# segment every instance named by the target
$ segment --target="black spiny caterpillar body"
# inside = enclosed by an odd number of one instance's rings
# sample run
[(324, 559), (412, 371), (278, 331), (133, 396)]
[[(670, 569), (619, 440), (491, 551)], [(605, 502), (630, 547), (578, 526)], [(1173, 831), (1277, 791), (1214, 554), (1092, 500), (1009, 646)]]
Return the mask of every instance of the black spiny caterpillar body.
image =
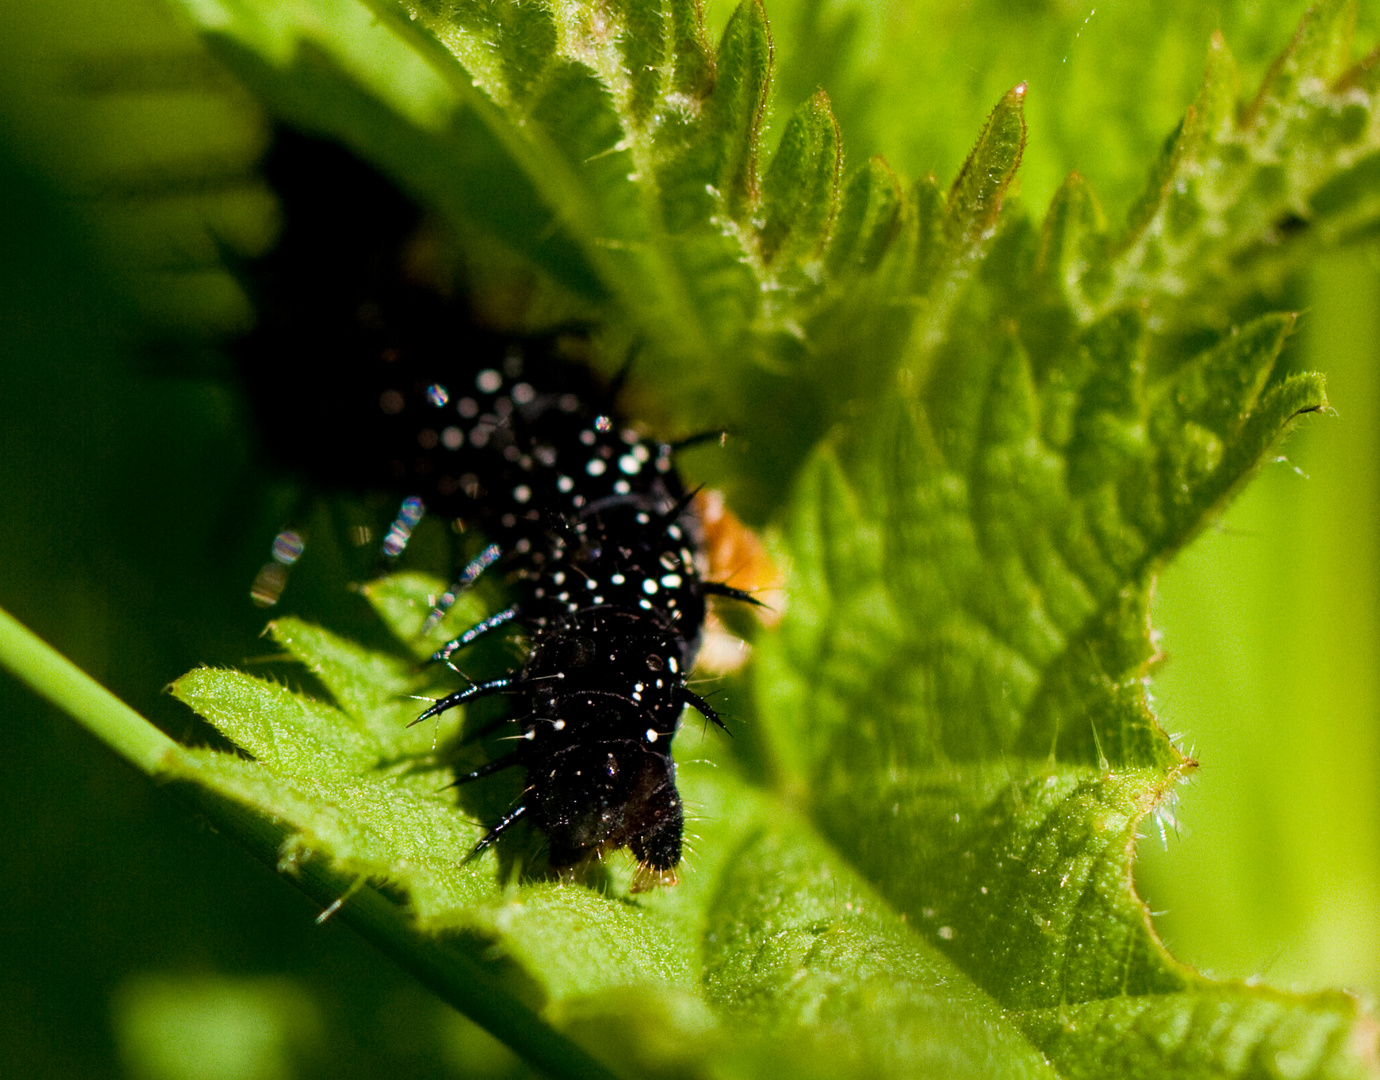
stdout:
[(277, 458), (325, 482), (422, 499), (428, 512), (478, 526), (493, 545), (460, 575), (462, 585), (496, 561), (516, 580), (513, 604), (442, 648), (437, 658), (447, 659), (479, 638), (511, 624), (524, 628), (530, 648), (525, 663), (505, 677), (472, 685), (435, 703), (419, 720), (485, 695), (507, 695), (517, 749), (460, 778), (463, 783), (513, 765), (526, 769), (525, 792), (474, 849), (481, 852), (520, 819), (546, 834), (552, 868), (569, 868), (602, 851), (628, 846), (640, 864), (633, 888), (674, 880), (682, 849), (683, 811), (670, 750), (682, 710), (688, 703), (722, 727), (714, 711), (685, 685), (698, 645), (709, 594), (749, 599), (737, 590), (704, 580), (698, 524), (673, 462), (673, 448), (624, 424), (589, 371), (559, 359), (558, 335), (514, 338), (477, 329), (466, 310), (404, 273), (402, 251), (419, 218), (415, 207), (382, 178), (335, 145), (282, 131), (266, 167), (284, 205), (285, 229), (279, 246), (247, 274), (259, 301), (260, 325), (235, 346), (269, 448)]

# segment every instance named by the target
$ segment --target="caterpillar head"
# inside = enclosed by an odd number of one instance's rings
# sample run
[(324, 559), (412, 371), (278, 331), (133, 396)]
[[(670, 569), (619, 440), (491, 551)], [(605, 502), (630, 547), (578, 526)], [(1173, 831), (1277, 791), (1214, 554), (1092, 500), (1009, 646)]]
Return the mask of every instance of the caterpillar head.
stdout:
[(568, 746), (557, 751), (539, 766), (532, 765), (526, 807), (533, 821), (548, 836), (550, 864), (557, 869), (573, 866), (602, 851), (629, 846), (641, 866), (633, 890), (637, 891), (657, 882), (674, 883), (674, 868), (680, 861), (684, 815), (682, 803), (675, 786), (675, 767), (669, 756), (657, 753), (638, 741), (621, 740)]

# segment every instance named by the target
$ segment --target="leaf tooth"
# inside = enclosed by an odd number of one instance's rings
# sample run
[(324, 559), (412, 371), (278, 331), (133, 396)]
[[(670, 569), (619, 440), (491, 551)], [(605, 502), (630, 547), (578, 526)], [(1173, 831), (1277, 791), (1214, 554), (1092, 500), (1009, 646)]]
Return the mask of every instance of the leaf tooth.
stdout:
[(497, 51), (507, 92), (511, 101), (520, 108), (524, 108), (541, 94), (546, 76), (557, 61), (559, 32), (554, 16), (548, 10), (509, 2), (494, 4), (483, 32), (490, 34)]
[(973, 150), (962, 167), (948, 195), (944, 234), (951, 251), (973, 245), (995, 224), (1005, 194), (1014, 176), (1024, 150), (1026, 134), (1023, 106), (1027, 86), (1021, 83), (1006, 93), (994, 109)]
[(1303, 16), (1289, 45), (1267, 72), (1260, 89), (1243, 118), (1243, 126), (1249, 126), (1260, 118), (1267, 103), (1281, 102), (1297, 95), (1300, 81), (1311, 78), (1331, 82), (1345, 71), (1349, 62), (1357, 8), (1356, 0), (1318, 0)]
[(1223, 124), (1235, 121), (1236, 108), (1240, 95), (1240, 73), (1223, 33), (1219, 30), (1214, 32), (1210, 40), (1202, 84), (1193, 105), (1201, 128), (1210, 138), (1220, 132)]
[(1052, 199), (1041, 229), (1040, 246), (1036, 261), (1036, 279), (1041, 286), (1070, 292), (1091, 261), (1093, 241), (1105, 234), (1105, 220), (1100, 206), (1091, 188), (1081, 174), (1074, 172), (1069, 174)]
[(1380, 90), (1380, 44), (1377, 44), (1370, 52), (1342, 75), (1332, 84), (1331, 91), (1336, 94), (1342, 94), (1353, 89), (1360, 89), (1370, 96)]
[(1243, 426), (1253, 410), (1296, 319), (1294, 313), (1273, 313), (1264, 316), (1235, 331), (1216, 347), (1202, 354), (1180, 372), (1171, 383), (1173, 404), (1183, 419), (1199, 424), (1225, 440), (1233, 437)]
[(1203, 147), (1224, 133), (1224, 125), (1234, 126), (1236, 104), (1239, 93), (1239, 72), (1221, 31), (1214, 33), (1210, 42), (1202, 85), (1177, 128), (1167, 139), (1148, 176), (1145, 189), (1129, 210), (1124, 231), (1114, 246), (1117, 251), (1125, 251), (1145, 235), (1165, 207), (1177, 182), (1194, 170)]
[(946, 206), (935, 176), (929, 175), (916, 182), (907, 201), (907, 218), (905, 223), (907, 230), (913, 232), (914, 257), (910, 283), (912, 292), (917, 296), (926, 295), (930, 290), (948, 253), (945, 241)]
[(1126, 251), (1145, 235), (1165, 204), (1171, 188), (1185, 161), (1190, 158), (1202, 140), (1202, 128), (1195, 106), (1190, 106), (1181, 122), (1166, 140), (1159, 156), (1152, 166), (1143, 193), (1130, 207), (1125, 228), (1114, 248), (1117, 253)]
[(1115, 252), (1124, 252), (1145, 236), (1165, 208), (1175, 184), (1195, 168), (1204, 145), (1225, 134), (1224, 127), (1234, 127), (1236, 106), (1239, 93), (1239, 71), (1223, 36), (1218, 30), (1211, 38), (1202, 85), (1178, 126), (1166, 141), (1147, 178), (1145, 189), (1129, 210), (1125, 227), (1113, 246)]
[(765, 221), (759, 232), (759, 245), (763, 261), (769, 263), (787, 248), (807, 258), (823, 246), (838, 208), (841, 150), (838, 126), (826, 93), (821, 89), (797, 110), (787, 125), (780, 144), (763, 181), (762, 201)]
[(631, 120), (639, 126), (645, 125), (655, 112), (661, 90), (660, 66), (665, 58), (667, 43), (667, 19), (659, 0), (614, 0), (611, 6), (621, 14), (623, 26), (617, 42), (627, 73), (626, 107)]
[(1301, 75), (1309, 75), (1321, 78), (1334, 77), (1349, 64), (1358, 11), (1358, 0), (1320, 0), (1303, 17), (1292, 51)]
[(1267, 451), (1304, 414), (1318, 412), (1327, 408), (1324, 377), (1317, 373), (1298, 373), (1282, 380), (1260, 394), (1254, 408), (1224, 450), (1220, 463), (1210, 475), (1203, 478), (1193, 491), (1192, 512), (1186, 519), (1170, 523), (1177, 529), (1165, 537), (1165, 559), (1195, 535), (1225, 504), (1236, 489), (1258, 469)]
[(1286, 427), (1305, 414), (1325, 411), (1328, 407), (1324, 375), (1314, 372), (1305, 372), (1292, 375), (1269, 387), (1260, 395), (1250, 416), (1237, 435), (1229, 459), (1238, 459), (1244, 464), (1239, 474), (1243, 475), (1253, 466), (1258, 465), (1269, 446), (1282, 434)]
[(903, 194), (900, 180), (882, 157), (874, 157), (851, 172), (844, 186), (826, 254), (826, 272), (831, 276), (842, 276), (849, 269), (865, 273), (875, 269), (883, 253), (895, 237), (900, 226)]
[(1268, 446), (1300, 412), (1320, 410), (1325, 404), (1320, 377), (1301, 384), (1284, 380), (1292, 388), (1284, 398), (1264, 389), (1296, 317), (1291, 313), (1270, 313), (1242, 327), (1186, 365), (1162, 389), (1150, 416), (1150, 430), (1160, 457), (1161, 490), (1167, 515), (1163, 533), (1165, 545), (1176, 546), (1193, 534), (1214, 509), (1253, 471)]
[(761, 0), (743, 0), (725, 27), (718, 51), (716, 84), (709, 102), (710, 115), (705, 137), (721, 140), (721, 155), (717, 186), (725, 201), (729, 217), (739, 222), (751, 213), (759, 198), (757, 159), (760, 146), (760, 131), (770, 86), (773, 46)]
[(671, 80), (671, 92), (697, 100), (704, 100), (712, 92), (715, 81), (715, 58), (705, 34), (702, 0), (670, 0), (673, 69)]

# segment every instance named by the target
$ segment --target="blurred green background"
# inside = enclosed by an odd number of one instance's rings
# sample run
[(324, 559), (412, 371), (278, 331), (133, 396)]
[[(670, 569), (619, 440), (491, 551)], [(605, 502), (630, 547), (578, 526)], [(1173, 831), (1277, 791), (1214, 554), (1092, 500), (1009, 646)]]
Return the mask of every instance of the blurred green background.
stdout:
[[(251, 315), (217, 264), (207, 225), (249, 250), (269, 239), (269, 202), (251, 174), (265, 131), (251, 103), (202, 59), (191, 34), (152, 0), (14, 1), (0, 13), (0, 603), (176, 737), (197, 741), (211, 736), (162, 689), (198, 662), (237, 663), (256, 653), (264, 614), (248, 604), (247, 588), (292, 505), (293, 491), (256, 464), (235, 382), (213, 344)], [(1304, 313), (1288, 362), (1327, 371), (1335, 415), (1309, 422), (1223, 519), (1184, 553), (1159, 584), (1153, 618), (1166, 656), (1152, 683), (1161, 720), (1203, 764), (1171, 815), (1147, 821), (1136, 876), (1161, 932), (1179, 957), (1219, 976), (1380, 991), (1380, 521), (1380, 379), (1375, 363), (1380, 317), (1380, 268), (1374, 249), (1336, 252), (1294, 283), (1289, 301)], [(338, 925), (314, 926), (314, 908), (52, 709), (0, 677), (0, 716), (7, 748), (0, 785), (0, 855), (11, 882), (0, 930), (0, 1037), (6, 1075), (37, 1077), (509, 1076), (521, 1070), (509, 1053), (441, 1005)], [(1070, 168), (1088, 175), (1114, 220), (1135, 194), (1154, 152), (1194, 94), (1209, 35), (1220, 27), (1241, 62), (1247, 93), (1288, 38), (1302, 7), (1240, 3), (833, 3), (768, 0), (777, 48), (778, 102), (789, 107), (821, 84), (832, 94), (851, 162), (880, 151), (903, 173), (953, 177), (991, 105), (1012, 83), (1028, 80), (1030, 136), (1021, 196), (1037, 213)], [(293, 581), (293, 606), (349, 632), (363, 623), (330, 559), (316, 555)], [(1362, 12), (1362, 43), (1376, 39), (1376, 11)], [(330, 518), (311, 508), (329, 550)], [(720, 25), (731, 8), (720, 1), (707, 14)]]

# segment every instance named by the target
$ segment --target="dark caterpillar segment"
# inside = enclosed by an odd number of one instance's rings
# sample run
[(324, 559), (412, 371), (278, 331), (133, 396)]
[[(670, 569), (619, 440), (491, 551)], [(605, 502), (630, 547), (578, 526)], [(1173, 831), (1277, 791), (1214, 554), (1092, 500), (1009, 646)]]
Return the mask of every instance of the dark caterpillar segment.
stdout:
[[(699, 530), (669, 447), (619, 421), (608, 397), (586, 369), (561, 360), (559, 335), (514, 338), (477, 329), (465, 311), (407, 273), (405, 247), (420, 217), (414, 206), (374, 172), (334, 145), (283, 131), (267, 163), (267, 173), (283, 199), (286, 225), (279, 247), (248, 274), (260, 297), (261, 324), (235, 347), (271, 452), (326, 484), (420, 497), (430, 512), (478, 526), (495, 545), (460, 575), (460, 587), (496, 561), (514, 581), (514, 604), (463, 634), (436, 654), (446, 661), (480, 637), (515, 624), (525, 629), (530, 652), (518, 671), (447, 695), (418, 720), (483, 696), (508, 695), (517, 749), (459, 779), (463, 783), (510, 766), (525, 768), (528, 783), (520, 800), (474, 849), (481, 852), (521, 819), (545, 832), (553, 868), (571, 867), (600, 852), (628, 846), (641, 865), (634, 887), (672, 880), (681, 855), (683, 812), (670, 751), (683, 709), (689, 703), (722, 727), (714, 711), (685, 685), (704, 623), (707, 595), (744, 595), (702, 579)], [(399, 547), (418, 510), (414, 508), (397, 525)]]
[[(522, 722), (522, 737), (512, 763), (526, 767), (530, 784), (525, 800), (533, 822), (548, 835), (552, 866), (572, 866), (592, 851), (629, 845), (640, 862), (660, 873), (671, 870), (679, 863), (683, 815), (669, 750), (686, 700), (679, 691), (684, 686), (676, 675), (678, 644), (673, 635), (648, 626), (646, 619), (618, 610), (591, 608), (561, 620), (558, 631), (538, 633), (518, 684), (527, 688), (530, 717)], [(481, 844), (481, 850), (499, 835), (494, 829)]]
[[(517, 604), (496, 623), (492, 618), (440, 651), (446, 659), (478, 635), (520, 618), (532, 633), (530, 658), (517, 675), (469, 688), (438, 701), (422, 718), (489, 693), (518, 694), (526, 707), (518, 747), (508, 763), (525, 767), (529, 780), (523, 813), (548, 836), (552, 866), (569, 866), (598, 850), (629, 846), (641, 864), (657, 874), (667, 874), (679, 863), (683, 816), (669, 750), (685, 704), (703, 703), (684, 686), (704, 617), (704, 597), (696, 557), (695, 527), (666, 445), (644, 438), (565, 393), (538, 393), (515, 361), (506, 379), (491, 367), (475, 374), (475, 394), (460, 397), (454, 408), (461, 420), (441, 445), (490, 483), (481, 515), (489, 533), (514, 544), (531, 576), (519, 585)], [(449, 424), (452, 393), (433, 383), (421, 393)], [(479, 845), (481, 851), (519, 818), (510, 814)]]

